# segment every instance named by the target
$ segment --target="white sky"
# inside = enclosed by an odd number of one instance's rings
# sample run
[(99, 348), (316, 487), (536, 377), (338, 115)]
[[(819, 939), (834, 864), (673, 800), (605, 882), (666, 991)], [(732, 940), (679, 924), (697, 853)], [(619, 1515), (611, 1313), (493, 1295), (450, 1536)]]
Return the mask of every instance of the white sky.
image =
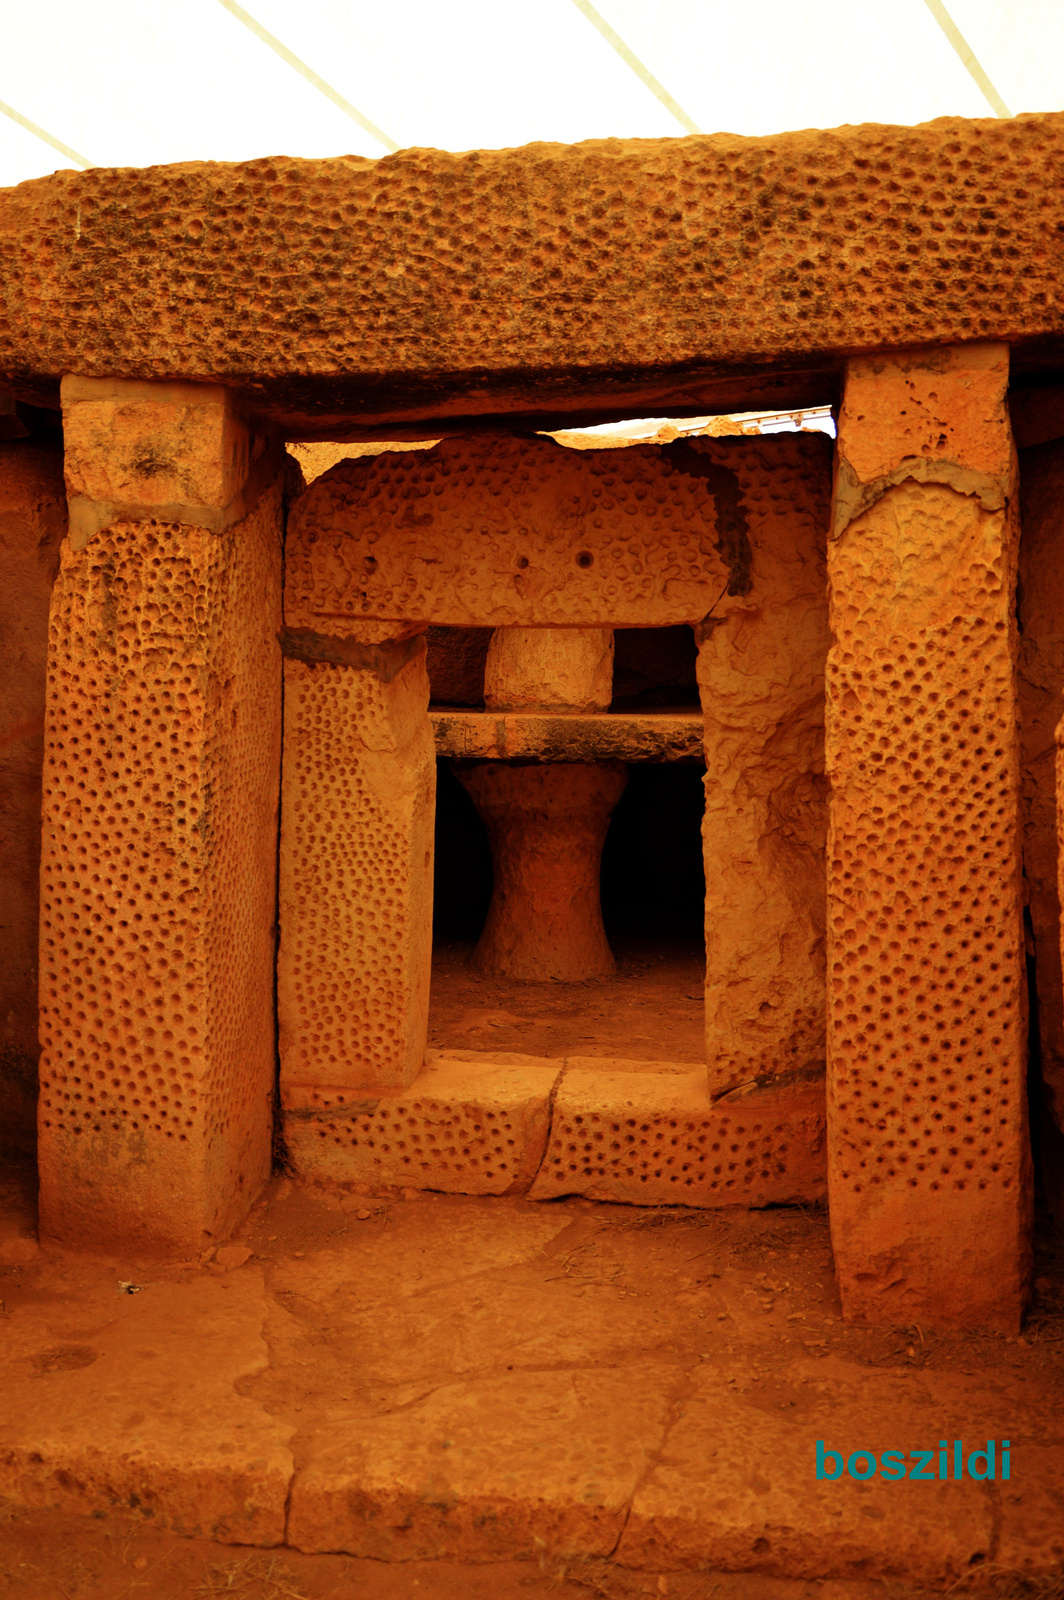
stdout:
[[(238, 160), (267, 155), (383, 154), (379, 145), (213, 0), (0, 0), (0, 98), (98, 165), (146, 165), (192, 159)], [(245, 8), (398, 143), (458, 150), (612, 136), (670, 136), (682, 130), (570, 0), (245, 0)], [(922, 0), (596, 0), (598, 10), (702, 130), (753, 134), (866, 121), (912, 123), (942, 115), (989, 116), (990, 109)], [(951, 15), (1012, 112), (1064, 110), (1064, 0), (946, 0)], [(37, 138), (0, 115), (0, 187), (70, 164)]]

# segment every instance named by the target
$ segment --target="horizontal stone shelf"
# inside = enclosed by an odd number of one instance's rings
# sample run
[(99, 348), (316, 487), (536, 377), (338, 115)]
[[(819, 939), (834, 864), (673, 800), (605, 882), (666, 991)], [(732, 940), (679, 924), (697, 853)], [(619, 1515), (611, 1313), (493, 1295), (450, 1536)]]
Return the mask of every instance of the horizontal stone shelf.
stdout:
[(701, 711), (658, 711), (638, 713), (595, 713), (483, 712), (467, 710), (434, 709), (430, 712), (438, 756), (462, 759), (533, 760), (543, 762), (703, 762), (703, 719)]

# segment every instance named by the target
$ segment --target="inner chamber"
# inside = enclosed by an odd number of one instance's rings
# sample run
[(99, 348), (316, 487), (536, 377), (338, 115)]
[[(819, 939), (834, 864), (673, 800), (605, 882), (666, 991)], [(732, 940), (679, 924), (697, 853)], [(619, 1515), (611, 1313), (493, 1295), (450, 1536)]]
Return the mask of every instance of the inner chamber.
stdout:
[[(704, 765), (699, 761), (562, 763), (462, 762), (438, 761), (430, 1043), (435, 1047), (694, 1063), (704, 1061), (704, 879), (701, 834)], [(697, 710), (696, 649), (689, 627), (617, 630), (431, 629), (428, 659), (433, 708), (646, 714)]]

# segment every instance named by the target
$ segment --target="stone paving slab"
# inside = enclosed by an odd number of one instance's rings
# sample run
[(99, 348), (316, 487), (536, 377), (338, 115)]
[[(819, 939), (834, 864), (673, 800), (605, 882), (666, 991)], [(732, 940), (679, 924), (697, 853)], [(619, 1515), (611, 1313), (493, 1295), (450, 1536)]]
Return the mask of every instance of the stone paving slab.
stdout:
[(532, 1058), (500, 1062), (489, 1056), (472, 1060), (469, 1053), (453, 1058), (436, 1051), (412, 1085), (400, 1093), (379, 1095), (357, 1090), (288, 1086), (283, 1091), (285, 1136), (290, 1158), (302, 1174), (344, 1183), (367, 1182), (471, 1194), (499, 1195), (527, 1190), (542, 1158), (548, 1132), (550, 1098), (561, 1063)]
[(743, 1569), (754, 1554), (761, 1569), (791, 1576), (858, 1576), (873, 1568), (880, 1576), (940, 1585), (989, 1561), (994, 1538), (994, 1501), (984, 1487), (970, 1482), (887, 1482), (883, 1478), (815, 1482), (815, 1438), (848, 1456), (854, 1449), (927, 1448), (936, 1452), (940, 1435), (972, 1434), (973, 1408), (942, 1403), (941, 1396), (913, 1396), (910, 1385), (843, 1362), (781, 1361), (769, 1393), (791, 1397), (785, 1411), (771, 1405), (761, 1383), (739, 1380), (718, 1365), (700, 1372), (649, 1476), (637, 1491), (617, 1558), (635, 1567)]
[(119, 1508), (135, 1508), (159, 1527), (229, 1543), (270, 1545), (283, 1542), (292, 1457), (286, 1443), (293, 1430), (238, 1393), (236, 1386), (265, 1368), (269, 1357), (262, 1333), (267, 1303), (261, 1267), (248, 1267), (222, 1278), (197, 1271), (182, 1281), (155, 1282), (141, 1269), (139, 1293), (129, 1294), (118, 1287), (128, 1266), (50, 1256), (42, 1260), (39, 1303), (13, 1309), (3, 1319), (3, 1349), (0, 1358), (0, 1497), (19, 1505), (104, 1515)]
[(793, 1082), (786, 1080), (712, 1103), (703, 1066), (669, 1074), (618, 1070), (608, 1061), (596, 1070), (585, 1058), (578, 1070), (565, 1073), (555, 1095), (548, 1146), (531, 1189), (532, 1198), (547, 1199), (568, 1194), (637, 1205), (748, 1206), (817, 1201), (826, 1193), (825, 1103), (823, 1076)]
[(826, 1192), (824, 1077), (794, 1075), (711, 1102), (705, 1066), (578, 1056), (558, 1059), (487, 1052), (432, 1050), (416, 1082), (400, 1093), (368, 1096), (359, 1090), (293, 1085), (283, 1088), (285, 1136), (290, 1158), (302, 1176), (340, 1183), (365, 1182), (469, 1194), (530, 1194), (544, 1200), (573, 1194), (626, 1204), (755, 1205), (818, 1201)]
[(682, 1369), (637, 1368), (602, 1371), (519, 1372), (438, 1389), (405, 1409), (358, 1422), (341, 1441), (317, 1455), (293, 1483), (288, 1541), (300, 1550), (336, 1551), (389, 1561), (441, 1557), (464, 1559), (526, 1558), (548, 1548), (556, 1557), (605, 1556), (616, 1547), (633, 1493), (660, 1442), (669, 1407), (669, 1392), (682, 1378)]
[[(844, 1325), (833, 1286), (826, 1217), (811, 1210), (708, 1211), (455, 1196), (320, 1187), (280, 1180), (233, 1247), (180, 1266), (75, 1257), (45, 1249), (33, 1260), (0, 1268), (0, 1497), (11, 1507), (88, 1515), (113, 1528), (134, 1514), (148, 1527), (239, 1544), (340, 1552), (371, 1561), (604, 1561), (630, 1573), (677, 1574), (667, 1592), (683, 1594), (691, 1574), (722, 1571), (854, 1583), (875, 1578), (947, 1589), (980, 1569), (1054, 1573), (1064, 1558), (1064, 1264), (1041, 1269), (1038, 1307), (1025, 1340)], [(935, 1448), (941, 1436), (980, 1446), (988, 1436), (1013, 1440), (1009, 1483), (816, 1482), (815, 1439), (837, 1450)]]

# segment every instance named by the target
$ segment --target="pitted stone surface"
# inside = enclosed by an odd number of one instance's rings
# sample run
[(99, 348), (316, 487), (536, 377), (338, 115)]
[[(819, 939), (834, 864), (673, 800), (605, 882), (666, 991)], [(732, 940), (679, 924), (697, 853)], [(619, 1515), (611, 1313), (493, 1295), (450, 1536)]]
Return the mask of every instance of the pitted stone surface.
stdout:
[(285, 724), (279, 890), (281, 935), (278, 962), (279, 1045), (282, 1083), (319, 1083), (394, 1091), (412, 1082), (424, 1059), (430, 977), (435, 766), (424, 643), (414, 639), (410, 658), (387, 683), (388, 672), (288, 659), (285, 663)]
[(815, 1201), (825, 1194), (824, 1089), (822, 1076), (762, 1087), (711, 1105), (702, 1068), (678, 1072), (633, 1071), (585, 1062), (574, 1072), (566, 1072), (555, 1094), (549, 1143), (530, 1195), (538, 1200), (576, 1193), (597, 1200), (647, 1205), (748, 1206)]
[(60, 173), (5, 191), (0, 199), (0, 374), (45, 395), (65, 372), (230, 381), (257, 407), (287, 418), (528, 408), (528, 376), (538, 375), (537, 402), (648, 378), (675, 384), (678, 376), (787, 359), (830, 364), (854, 350), (981, 338), (1032, 339), (1064, 331), (1052, 239), (1064, 204), (1064, 116), (1042, 115), (980, 121), (944, 119), (918, 127), (863, 126), (744, 139), (732, 135), (453, 153), (412, 149), (374, 161), (348, 157), (316, 162), (288, 158)]
[[(1024, 1065), (1014, 584), (1018, 529), (1014, 504), (987, 510), (979, 491), (933, 480), (896, 482), (851, 521), (829, 547), (833, 643), (828, 662), (828, 769), (833, 791), (828, 857), (829, 1164), (833, 1231), (843, 1304), (850, 1315), (897, 1323), (908, 1320), (1016, 1329), (1026, 1297), (1029, 1268), (1030, 1181)], [(843, 461), (871, 451), (888, 466), (900, 435), (934, 468), (941, 434), (932, 416), (916, 441), (901, 402), (903, 394), (934, 388), (946, 413), (973, 420), (960, 463), (1001, 474), (999, 502), (1011, 493), (1005, 393), (1009, 356), (1002, 346), (984, 348), (854, 363), (840, 419), (839, 448)], [(947, 387), (967, 401), (951, 412)]]
[(488, 433), (443, 440), (430, 451), (343, 461), (314, 482), (292, 509), (286, 547), (285, 619), (292, 627), (313, 627), (327, 620), (405, 620), (448, 625), (594, 627), (665, 625), (701, 619), (722, 592), (744, 593), (749, 560), (738, 453), (723, 440), (621, 450), (573, 453), (547, 439)]
[(108, 1240), (190, 1252), (200, 1247), (204, 1231), (224, 1232), (245, 1208), (269, 1170), (269, 1114), (274, 1068), (272, 988), (280, 712), (281, 488), (276, 483), (248, 519), (221, 536), (184, 524), (116, 522), (78, 552), (65, 543), (52, 606), (42, 869), (40, 1162), (44, 1229), (72, 1242)]
[(542, 1158), (548, 1130), (550, 1099), (560, 1064), (530, 1057), (454, 1057), (434, 1051), (423, 1071), (405, 1093), (371, 1098), (344, 1088), (289, 1085), (283, 1091), (286, 1144), (296, 1169), (306, 1176), (344, 1182), (380, 1183), (468, 1194), (501, 1194), (526, 1191)]

